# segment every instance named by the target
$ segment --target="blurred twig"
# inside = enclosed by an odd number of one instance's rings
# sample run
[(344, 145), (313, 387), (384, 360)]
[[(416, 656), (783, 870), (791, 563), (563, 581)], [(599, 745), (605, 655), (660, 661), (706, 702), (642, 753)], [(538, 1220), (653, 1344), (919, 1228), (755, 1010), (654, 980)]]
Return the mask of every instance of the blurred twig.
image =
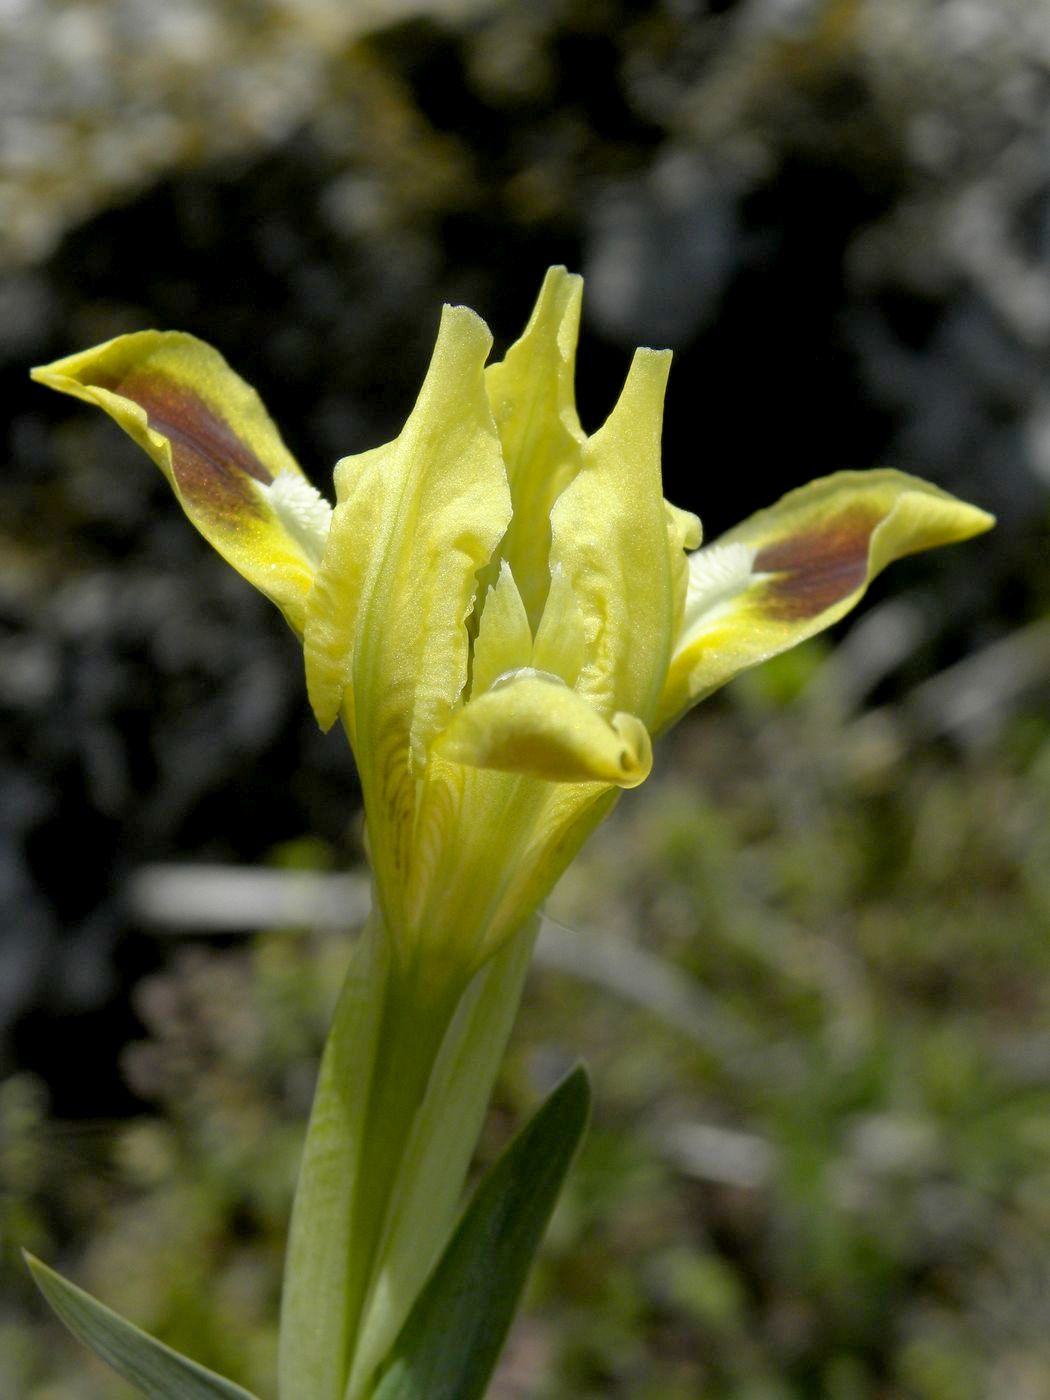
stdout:
[(363, 922), (371, 903), (367, 876), (218, 865), (151, 864), (139, 868), (124, 892), (133, 915), (161, 931), (197, 934), (246, 933), (276, 926), (350, 928)]
[(947, 736), (974, 743), (1000, 732), (1002, 720), (1027, 692), (1050, 680), (1050, 619), (1041, 619), (1011, 633), (916, 686), (901, 701), (873, 709), (849, 725), (842, 738), (847, 749), (869, 757), (871, 766), (884, 767), (900, 760), (914, 743)]
[[(142, 867), (130, 881), (125, 894), (133, 915), (159, 930), (197, 935), (243, 933), (279, 926), (353, 928), (361, 924), (369, 908), (370, 888), (367, 876), (212, 865), (155, 864)], [(657, 955), (616, 935), (572, 929), (545, 917), (535, 955), (541, 965), (565, 972), (641, 1007), (718, 1057), (734, 1055), (752, 1045), (749, 1031), (694, 982)]]

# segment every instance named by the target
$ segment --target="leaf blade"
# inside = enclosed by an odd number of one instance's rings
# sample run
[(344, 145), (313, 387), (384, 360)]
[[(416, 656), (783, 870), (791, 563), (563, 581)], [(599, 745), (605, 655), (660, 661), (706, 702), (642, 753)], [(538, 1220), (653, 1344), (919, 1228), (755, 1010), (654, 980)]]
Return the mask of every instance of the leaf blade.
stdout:
[(496, 1162), (480, 1185), (392, 1349), (374, 1392), (375, 1400), (481, 1400), (506, 1336), (531, 1264), (564, 1179), (586, 1127), (590, 1105), (589, 1081), (581, 1065), (566, 1077)]
[(390, 961), (390, 944), (374, 910), (355, 944), (325, 1047), (303, 1152), (286, 1249), (279, 1338), (278, 1394), (285, 1400), (308, 1394), (312, 1400), (338, 1400), (343, 1391), (363, 1281), (354, 1270), (355, 1195), (362, 1179), (371, 1082), (375, 1068)]
[(27, 1252), (24, 1256), (36, 1284), (55, 1313), (73, 1335), (144, 1394), (157, 1400), (255, 1400), (251, 1393), (175, 1351), (122, 1317)]

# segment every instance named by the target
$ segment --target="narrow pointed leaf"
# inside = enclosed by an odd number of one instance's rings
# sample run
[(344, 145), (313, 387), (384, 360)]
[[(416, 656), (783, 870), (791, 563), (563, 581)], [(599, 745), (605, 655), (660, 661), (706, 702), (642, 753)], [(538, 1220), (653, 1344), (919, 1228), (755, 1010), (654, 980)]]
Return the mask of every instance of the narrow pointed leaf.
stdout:
[(59, 1318), (74, 1335), (145, 1395), (156, 1400), (253, 1400), (250, 1392), (176, 1352), (123, 1318), (32, 1256), (24, 1256), (36, 1283)]
[(558, 1087), (486, 1175), (401, 1332), (374, 1392), (375, 1400), (478, 1400), (484, 1393), (510, 1325), (530, 1267), (569, 1166), (586, 1127), (590, 1098), (587, 1073), (579, 1066)]
[(360, 1188), (371, 1083), (379, 1041), (384, 990), (389, 966), (389, 944), (373, 913), (355, 946), (324, 1052), (300, 1170), (287, 1247), (281, 1310), (278, 1389), (282, 1399), (338, 1400), (343, 1391), (355, 1319), (355, 1268), (360, 1262), (353, 1248), (355, 1194)]

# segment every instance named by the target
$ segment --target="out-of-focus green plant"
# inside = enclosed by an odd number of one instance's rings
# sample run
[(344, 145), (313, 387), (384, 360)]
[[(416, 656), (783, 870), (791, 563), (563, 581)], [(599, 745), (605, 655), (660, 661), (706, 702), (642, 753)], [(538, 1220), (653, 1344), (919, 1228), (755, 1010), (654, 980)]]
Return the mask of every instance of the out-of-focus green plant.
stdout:
[[(309, 697), (322, 728), (342, 718), (361, 776), (375, 898), (328, 1035), (301, 1171), (285, 1267), (278, 1368), (280, 1394), (317, 1400), (463, 1400), (483, 1394), (559, 1185), (584, 1128), (589, 1095), (582, 1070), (568, 1076), (490, 1170), (453, 1229), (457, 1206), (536, 935), (538, 906), (622, 789), (638, 786), (651, 770), (651, 737), (741, 671), (823, 630), (857, 603), (873, 576), (897, 557), (987, 530), (990, 516), (900, 472), (842, 473), (799, 490), (702, 550), (698, 521), (661, 497), (660, 425), (669, 354), (639, 349), (618, 402), (600, 431), (586, 436), (575, 413), (572, 382), (582, 283), (553, 268), (524, 334), (501, 362), (485, 368), (492, 337), (468, 309), (446, 307), (428, 376), (408, 422), (395, 442), (338, 463), (334, 511), (304, 478), (255, 395), (210, 347), (176, 332), (131, 334), (34, 372), (39, 381), (103, 407), (157, 461), (193, 523), (230, 562), (278, 605), (303, 644)], [(246, 1391), (151, 1338), (34, 1259), (35, 1279), (69, 1328), (148, 1395), (245, 1397)]]

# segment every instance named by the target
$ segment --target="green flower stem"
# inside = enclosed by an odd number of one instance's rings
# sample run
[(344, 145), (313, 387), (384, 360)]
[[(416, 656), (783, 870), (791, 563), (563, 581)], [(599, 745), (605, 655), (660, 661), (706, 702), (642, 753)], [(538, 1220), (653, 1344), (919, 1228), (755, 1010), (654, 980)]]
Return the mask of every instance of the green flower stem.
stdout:
[(347, 1391), (347, 1400), (358, 1400), (368, 1394), (374, 1372), (386, 1356), (445, 1242), (453, 1222), (496, 1075), (515, 1019), (540, 922), (538, 916), (531, 919), (475, 977), (461, 999), (440, 1050), (400, 1168), (396, 1189), (392, 1195), (364, 1311)]
[(459, 987), (429, 988), (420, 975), (418, 965), (405, 972), (393, 962), (387, 976), (377, 1052), (373, 1068), (352, 1219), (345, 1301), (349, 1347), (345, 1376), (358, 1346), (361, 1317), (373, 1277), (389, 1211), (397, 1196), (401, 1168), (426, 1096), (431, 1075), (459, 999)]
[(326, 1045), (305, 1148), (288, 1247), (281, 1326), (279, 1392), (287, 1400), (334, 1400), (363, 1395), (419, 1291), (450, 1228), (496, 1072), (513, 1019), (536, 929), (534, 920), (466, 987), (436, 984), (434, 969), (398, 968), (390, 940), (377, 914), (372, 914), (355, 950)]

